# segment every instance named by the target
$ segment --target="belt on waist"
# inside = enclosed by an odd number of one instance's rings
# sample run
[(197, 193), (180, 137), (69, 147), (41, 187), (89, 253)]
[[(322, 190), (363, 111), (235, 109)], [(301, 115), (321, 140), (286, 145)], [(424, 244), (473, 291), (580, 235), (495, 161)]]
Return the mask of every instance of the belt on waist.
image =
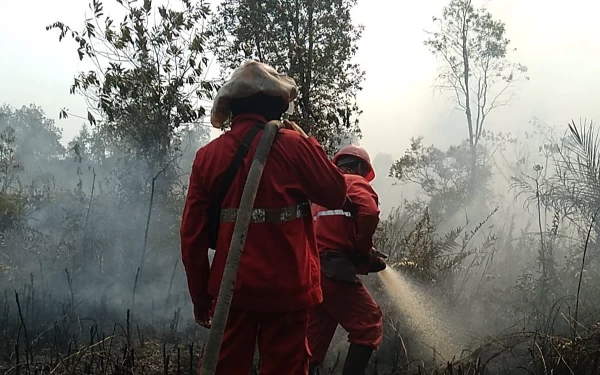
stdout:
[[(251, 215), (251, 223), (272, 223), (287, 222), (312, 215), (309, 203), (305, 202), (300, 204), (282, 208), (264, 209), (253, 209)], [(220, 217), (221, 222), (227, 222), (231, 223), (236, 221), (239, 209), (236, 208), (232, 209), (222, 209)]]

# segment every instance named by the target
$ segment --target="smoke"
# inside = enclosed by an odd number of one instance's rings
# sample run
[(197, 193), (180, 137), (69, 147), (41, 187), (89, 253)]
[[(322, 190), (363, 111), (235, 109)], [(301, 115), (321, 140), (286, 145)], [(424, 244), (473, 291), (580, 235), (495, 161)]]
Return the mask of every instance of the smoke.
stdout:
[[(401, 182), (387, 174), (395, 159), (391, 155), (379, 154), (373, 159), (377, 177), (373, 184), (380, 196), (384, 242), (375, 246), (390, 256), (388, 267), (397, 269), (400, 276), (387, 272), (382, 275), (386, 294), (375, 296), (381, 305), (394, 305), (385, 311), (386, 338), (376, 360), (388, 363), (393, 348), (394, 320), (412, 359), (429, 361), (431, 351), (439, 353), (437, 360), (461, 357), (465, 349), (509, 328), (513, 331), (544, 329), (557, 309), (567, 314), (551, 326), (558, 332), (569, 332), (574, 300), (575, 295), (581, 268), (581, 258), (589, 217), (560, 212), (554, 202), (568, 201), (569, 189), (560, 190), (560, 175), (556, 173), (556, 163), (563, 157), (556, 150), (569, 151), (561, 143), (564, 134), (535, 121), (507, 140), (490, 139), (489, 175), (477, 183), (481, 190), (476, 199), (464, 202), (450, 190), (428, 190), (416, 182)], [(5, 109), (0, 119), (0, 132), (19, 126), (12, 140), (3, 138), (0, 159), (0, 225), (0, 285), (10, 297), (16, 289), (23, 302), (36, 301), (28, 313), (42, 330), (65, 314), (99, 320), (105, 328), (131, 313), (135, 323), (157, 331), (202, 333), (194, 323), (179, 248), (179, 224), (191, 163), (196, 151), (209, 137), (203, 128), (189, 128), (180, 134), (168, 173), (161, 174), (146, 161), (133, 157), (128, 144), (112, 144), (89, 128), (66, 147), (60, 147), (60, 132), (31, 106), (21, 110)], [(579, 308), (581, 317), (593, 310), (593, 294), (600, 278), (594, 267), (599, 258), (591, 255), (583, 274)], [(453, 164), (448, 164), (446, 149), (431, 151), (440, 158), (438, 164), (458, 169), (436, 169), (439, 186), (447, 186), (460, 170), (460, 153), (451, 154)], [(347, 348), (346, 332), (339, 328), (330, 348), (326, 365), (332, 366), (339, 352), (342, 364)], [(157, 176), (144, 261), (144, 239), (150, 204), (153, 178)], [(7, 305), (16, 314), (14, 299), (7, 297), (0, 301), (0, 313)], [(597, 253), (597, 232), (594, 226), (588, 254)], [(429, 224), (422, 221), (426, 208), (432, 210)], [(592, 208), (594, 195), (585, 190), (588, 204)], [(369, 285), (374, 295), (378, 286)]]
[[(597, 259), (589, 260), (582, 266), (582, 250), (597, 251), (597, 228), (591, 221), (591, 212), (580, 201), (584, 195), (589, 207), (595, 207), (595, 194), (585, 187), (589, 165), (584, 148), (565, 126), (553, 127), (534, 119), (514, 134), (489, 133), (482, 145), (487, 156), (484, 162), (490, 173), (480, 175), (474, 184), (478, 189), (470, 200), (463, 201), (460, 195), (460, 177), (463, 172), (459, 146), (441, 148), (425, 143), (422, 153), (412, 159), (404, 159), (404, 177), (411, 166), (418, 165), (417, 172), (402, 180), (386, 177), (394, 158), (380, 153), (374, 160), (377, 177), (373, 184), (380, 197), (383, 221), (376, 248), (391, 255), (388, 264), (400, 276), (392, 277), (392, 272), (382, 273), (382, 283), (387, 293), (378, 297), (380, 305), (391, 306), (384, 311), (387, 335), (397, 331), (404, 341), (402, 345), (387, 337), (377, 358), (390, 358), (392, 351), (403, 353), (406, 344), (411, 360), (418, 358), (432, 364), (431, 347), (446, 359), (466, 357), (473, 351), (478, 353), (496, 340), (523, 332), (538, 332), (569, 336), (573, 329), (573, 315), (580, 271), (584, 266), (583, 281), (579, 302), (589, 314), (594, 311), (592, 293), (600, 279), (592, 270)], [(517, 366), (532, 367), (515, 349), (509, 362), (504, 355), (495, 359), (495, 366), (513, 370)], [(583, 124), (574, 124), (585, 139), (580, 143), (595, 144)], [(414, 151), (393, 155), (397, 161)], [(586, 246), (585, 238), (589, 227), (593, 232)], [(427, 211), (431, 220), (423, 221)], [(415, 367), (406, 363), (400, 366)]]
[[(61, 145), (61, 132), (40, 108), (33, 106), (16, 109), (3, 106), (0, 118), (0, 132), (15, 128), (14, 139), (3, 138), (0, 156), (0, 181), (3, 188), (0, 192), (0, 204), (4, 209), (0, 222), (2, 237), (0, 263), (0, 288), (7, 291), (18, 290), (34, 282), (27, 290), (30, 295), (35, 291), (35, 298), (45, 299), (47, 305), (67, 306), (79, 316), (95, 317), (98, 312), (116, 321), (122, 320), (128, 310), (135, 314), (138, 324), (150, 326), (162, 321), (170, 323), (175, 314), (179, 322), (193, 321), (186, 280), (180, 260), (179, 225), (191, 163), (197, 149), (208, 140), (208, 132), (199, 127), (184, 128), (174, 142), (172, 157), (163, 174), (145, 161), (135, 158), (131, 151), (135, 144), (109, 144), (97, 130), (85, 128), (66, 148)], [(60, 310), (48, 308), (43, 312), (40, 307), (39, 320), (48, 321), (61, 318)], [(153, 179), (157, 174), (152, 207), (149, 214)], [(148, 234), (144, 250), (146, 223), (149, 218)]]

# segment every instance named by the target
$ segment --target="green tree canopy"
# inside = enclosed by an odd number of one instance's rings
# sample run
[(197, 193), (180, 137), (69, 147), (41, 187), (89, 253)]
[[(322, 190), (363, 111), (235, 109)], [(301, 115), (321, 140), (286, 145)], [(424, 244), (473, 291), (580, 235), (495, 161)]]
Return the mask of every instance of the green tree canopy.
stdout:
[[(83, 30), (79, 32), (60, 22), (50, 25), (46, 29), (59, 29), (59, 41), (69, 34), (76, 41), (78, 58), (90, 60), (95, 66), (94, 70), (80, 73), (74, 80), (71, 92), (81, 94), (88, 100), (90, 109), (87, 118), (92, 125), (97, 125), (106, 135), (122, 145), (127, 152), (148, 163), (149, 173), (154, 173), (171, 162), (171, 153), (176, 130), (183, 124), (197, 123), (202, 120), (205, 111), (201, 101), (211, 97), (214, 86), (205, 80), (208, 59), (205, 55), (205, 46), (207, 35), (202, 24), (210, 12), (206, 5), (188, 0), (181, 0), (167, 6), (153, 6), (151, 0), (137, 1), (114, 0), (124, 9), (125, 16), (121, 22), (116, 21), (116, 17), (105, 15), (103, 1), (92, 0), (90, 7), (94, 15), (85, 22)], [(66, 116), (68, 111), (64, 110), (61, 115)]]
[(0, 107), (0, 130), (5, 130), (9, 127), (13, 129), (15, 141), (14, 150), (16, 159), (21, 163), (30, 165), (37, 168), (40, 163), (45, 163), (64, 157), (65, 149), (60, 142), (62, 135), (62, 131), (55, 125), (55, 121), (47, 117), (42, 108), (33, 104), (16, 109), (6, 104)]
[(358, 119), (360, 112), (355, 98), (365, 74), (352, 59), (357, 50), (356, 42), (361, 37), (362, 27), (353, 25), (350, 13), (357, 0), (337, 0), (333, 1), (315, 0), (276, 1), (224, 0), (218, 7), (211, 26), (217, 59), (226, 74), (248, 59), (255, 59), (269, 64), (293, 77), (300, 88), (300, 97), (296, 112), (292, 119), (296, 121), (311, 135), (315, 136), (329, 152), (334, 152), (339, 143), (351, 136), (360, 134)]

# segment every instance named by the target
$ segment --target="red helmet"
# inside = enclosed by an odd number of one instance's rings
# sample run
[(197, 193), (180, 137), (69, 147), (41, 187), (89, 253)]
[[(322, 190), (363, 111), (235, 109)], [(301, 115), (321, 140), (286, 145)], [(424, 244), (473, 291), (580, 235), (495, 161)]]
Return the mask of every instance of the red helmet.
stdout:
[(343, 156), (352, 156), (356, 157), (360, 159), (366, 163), (369, 169), (365, 178), (370, 182), (375, 178), (375, 173), (371, 164), (370, 158), (368, 153), (363, 147), (356, 145), (347, 145), (340, 149), (336, 155), (332, 159), (333, 163), (337, 165), (338, 159)]

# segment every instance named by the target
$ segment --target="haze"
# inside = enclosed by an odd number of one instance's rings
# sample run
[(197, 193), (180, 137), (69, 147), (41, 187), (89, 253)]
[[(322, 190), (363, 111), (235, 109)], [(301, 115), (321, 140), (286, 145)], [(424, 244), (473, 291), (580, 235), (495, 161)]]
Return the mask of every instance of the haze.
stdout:
[[(400, 157), (412, 136), (424, 135), (427, 142), (443, 147), (465, 139), (464, 114), (454, 110), (453, 105), (434, 89), (437, 63), (423, 43), (427, 30), (433, 29), (432, 16), (439, 15), (446, 2), (441, 0), (414, 2), (395, 0), (360, 0), (354, 11), (355, 22), (365, 25), (363, 37), (359, 44), (358, 61), (367, 74), (364, 88), (359, 97), (359, 105), (364, 112), (360, 119), (363, 136), (361, 143), (375, 155), (380, 152)], [(597, 99), (600, 95), (600, 65), (597, 60), (600, 55), (600, 24), (596, 23), (600, 8), (600, 2), (580, 0), (570, 2), (533, 0), (484, 1), (494, 16), (506, 22), (508, 36), (517, 50), (509, 57), (528, 66), (531, 81), (517, 85), (517, 98), (489, 118), (488, 129), (516, 133), (534, 116), (551, 125), (562, 125), (573, 118), (599, 118)], [(70, 140), (79, 130), (82, 120), (73, 117), (58, 121), (59, 108), (66, 107), (73, 113), (85, 116), (86, 106), (82, 98), (68, 94), (74, 75), (86, 66), (79, 62), (71, 41), (58, 43), (57, 34), (45, 31), (45, 26), (57, 20), (73, 25), (82, 25), (88, 3), (81, 0), (42, 0), (0, 1), (0, 44), (3, 48), (0, 63), (0, 101), (18, 107), (33, 102), (45, 109), (48, 116), (57, 120), (57, 125), (63, 128), (63, 142)]]
[[(385, 319), (385, 339), (377, 355), (378, 374), (389, 374), (404, 366), (408, 375), (422, 359), (425, 366), (438, 366), (430, 350), (437, 339), (437, 348), (451, 355), (471, 354), (460, 361), (485, 363), (485, 357), (496, 358), (492, 375), (514, 374), (517, 368), (555, 374), (595, 374), (600, 353), (597, 297), (600, 292), (600, 181), (600, 138), (591, 128), (578, 124), (561, 140), (570, 120), (600, 120), (599, 1), (473, 0), (475, 6), (485, 5), (495, 19), (505, 22), (511, 49), (507, 60), (525, 65), (529, 79), (512, 85), (516, 97), (486, 118), (485, 129), (512, 134), (517, 141), (496, 138), (477, 150), (456, 146), (468, 137), (465, 114), (455, 109), (447, 94), (435, 89), (439, 64), (423, 42), (449, 0), (359, 0), (353, 11), (354, 22), (365, 26), (356, 59), (367, 76), (359, 95), (361, 143), (369, 151), (378, 177), (374, 181), (382, 213), (374, 246), (387, 254), (388, 272), (362, 278), (381, 306)], [(0, 370), (11, 367), (28, 373), (32, 356), (44, 364), (50, 349), (62, 337), (62, 353), (71, 358), (71, 344), (88, 340), (88, 328), (93, 328), (90, 346), (116, 324), (137, 329), (136, 346), (131, 346), (130, 331), (111, 340), (127, 345), (124, 353), (100, 349), (68, 370), (60, 356), (48, 359), (74, 374), (104, 358), (137, 357), (130, 370), (163, 365), (170, 360), (195, 367), (207, 332), (196, 325), (181, 261), (179, 228), (189, 172), (196, 149), (207, 140), (204, 130), (193, 129), (174, 138), (168, 154), (156, 157), (151, 145), (168, 143), (161, 137), (140, 144), (139, 127), (153, 123), (129, 118), (116, 122), (132, 135), (110, 140), (110, 132), (83, 135), (77, 140), (83, 147), (61, 148), (51, 124), (29, 116), (21, 121), (8, 106), (6, 128), (0, 136), (9, 137), (13, 126), (22, 131), (8, 145), (0, 181), (8, 186), (0, 196), (0, 274), (5, 299), (0, 298)], [(82, 95), (69, 95), (74, 75), (93, 68), (88, 61), (80, 62), (71, 37), (59, 43), (57, 30), (45, 31), (46, 26), (58, 21), (79, 29), (90, 12), (87, 0), (0, 0), (0, 101), (15, 109), (35, 103), (63, 129), (61, 142), (67, 146), (86, 121), (87, 107)], [(387, 176), (393, 161), (402, 157), (412, 137), (425, 136), (424, 146), (436, 146), (404, 161), (401, 178)], [(345, 351), (346, 337), (341, 327), (328, 352), (332, 362)], [(500, 358), (487, 335), (513, 344)], [(104, 13), (120, 22), (119, 6), (112, 0), (105, 3)], [(25, 324), (31, 338), (39, 336), (31, 355), (27, 355)], [(205, 80), (217, 77), (220, 69), (213, 60)], [(539, 124), (539, 133), (527, 138), (522, 135), (535, 129), (531, 123)], [(449, 327), (455, 331), (448, 340), (439, 332)], [(58, 119), (62, 107), (72, 114), (68, 119)], [(24, 165), (23, 170), (13, 169), (12, 156)], [(62, 322), (58, 331), (49, 325), (59, 316)], [(558, 372), (561, 362), (575, 370)], [(529, 350), (540, 344), (540, 358)], [(206, 124), (213, 138), (220, 133)], [(144, 101), (144, 109), (157, 103)], [(25, 308), (24, 323), (19, 298)], [(581, 370), (593, 366), (593, 373)]]

